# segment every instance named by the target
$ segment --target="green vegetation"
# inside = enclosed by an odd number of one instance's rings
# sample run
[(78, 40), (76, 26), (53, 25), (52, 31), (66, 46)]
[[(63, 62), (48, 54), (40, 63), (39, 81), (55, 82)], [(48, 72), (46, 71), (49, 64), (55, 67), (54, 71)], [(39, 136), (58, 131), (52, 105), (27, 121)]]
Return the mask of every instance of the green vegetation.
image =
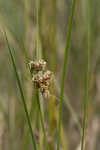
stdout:
[(100, 4), (99, 0), (85, 0), (81, 1), (77, 0), (18, 0), (14, 1), (0, 0), (0, 76), (0, 150), (99, 150), (100, 146), (99, 142), (100, 136), (100, 100), (100, 82), (100, 51), (99, 53), (100, 44), (99, 40), (100, 28), (99, 16), (100, 10)]

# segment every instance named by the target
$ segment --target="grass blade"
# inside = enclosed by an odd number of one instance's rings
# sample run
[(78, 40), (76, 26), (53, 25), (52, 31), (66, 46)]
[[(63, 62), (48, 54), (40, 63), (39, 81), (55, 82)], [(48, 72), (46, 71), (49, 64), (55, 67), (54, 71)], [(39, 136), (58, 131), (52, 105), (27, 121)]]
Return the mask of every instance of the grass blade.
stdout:
[[(39, 60), (40, 60), (42, 56), (41, 45), (41, 15), (42, 11), (41, 13), (42, 9), (42, 0), (37, 0), (36, 6), (37, 5), (36, 9), (37, 15), (37, 40), (36, 55), (36, 59)], [(47, 150), (49, 149), (47, 138), (44, 124), (43, 114), (41, 106), (39, 94), (41, 93), (39, 92), (38, 88), (36, 92), (37, 96), (37, 103), (39, 111), (40, 116), (40, 120), (43, 133), (44, 137), (44, 139), (46, 147)]]
[(24, 109), (28, 123), (30, 134), (31, 136), (34, 149), (34, 150), (38, 150), (37, 149), (34, 137), (32, 128), (29, 116), (26, 104), (25, 99), (23, 92), (22, 86), (20, 80), (17, 70), (16, 65), (13, 54), (12, 55), (12, 50), (11, 50), (7, 37), (5, 32), (5, 35), (8, 47), (10, 56), (11, 56), (12, 63), (15, 73), (18, 85), (20, 91), (21, 97), (23, 103)]
[(41, 124), (43, 132), (45, 144), (46, 144), (46, 149), (48, 150), (49, 149), (47, 139), (46, 133), (44, 125), (44, 121), (42, 113), (42, 111), (39, 98), (39, 91), (37, 91), (37, 103), (39, 111)]
[(88, 113), (88, 109), (89, 95), (88, 91), (89, 89), (89, 85), (90, 71), (90, 47), (91, 49), (90, 44), (90, 35), (91, 31), (90, 18), (90, 0), (88, 0), (88, 52), (87, 61), (87, 65), (86, 80), (85, 94), (84, 109), (84, 114), (83, 121), (82, 134), (81, 149), (82, 150), (86, 149), (85, 148), (85, 143), (86, 131), (87, 121)]
[(65, 83), (64, 85), (66, 73), (66, 69), (68, 62), (69, 47), (70, 47), (71, 36), (72, 26), (74, 14), (76, 2), (76, 0), (73, 0), (72, 5), (72, 7), (70, 19), (68, 27), (67, 39), (66, 44), (65, 52), (64, 57), (64, 61), (62, 75), (61, 90), (60, 95), (60, 99), (59, 112), (59, 116), (58, 129), (58, 133), (57, 146), (57, 150), (59, 150), (60, 145), (60, 141), (61, 137), (60, 138), (61, 133), (61, 129), (62, 117), (62, 110), (64, 95), (64, 87)]

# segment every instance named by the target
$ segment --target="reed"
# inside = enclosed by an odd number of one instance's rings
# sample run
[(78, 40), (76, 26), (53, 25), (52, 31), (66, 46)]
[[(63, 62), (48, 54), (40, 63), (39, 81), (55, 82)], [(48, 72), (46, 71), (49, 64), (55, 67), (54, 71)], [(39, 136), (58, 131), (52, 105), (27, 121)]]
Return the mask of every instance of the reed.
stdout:
[(24, 95), (23, 90), (20, 79), (18, 73), (15, 61), (11, 48), (7, 38), (7, 36), (5, 32), (5, 37), (7, 42), (8, 48), (12, 63), (16, 77), (19, 89), (21, 96), (21, 100), (22, 98), (23, 105), (27, 120), (29, 128), (30, 134), (31, 136), (34, 149), (37, 150), (37, 146), (36, 145), (34, 136), (31, 124), (28, 112), (26, 104), (26, 101)]
[(60, 143), (61, 135), (61, 131), (62, 117), (62, 110), (63, 106), (64, 94), (65, 80), (67, 68), (68, 62), (68, 58), (70, 45), (71, 37), (72, 25), (75, 11), (76, 1), (78, 0), (73, 0), (72, 4), (71, 15), (69, 21), (68, 29), (67, 34), (67, 38), (65, 51), (64, 56), (64, 60), (62, 72), (62, 78), (61, 85), (60, 98), (59, 113), (58, 129), (58, 133), (57, 146), (57, 150), (61, 149), (60, 148)]
[(89, 88), (90, 74), (90, 63), (91, 49), (91, 42), (90, 44), (91, 40), (91, 26), (90, 11), (91, 2), (92, 1), (88, 0), (88, 44), (87, 59), (87, 64), (86, 68), (87, 66), (86, 71), (86, 81), (85, 92), (84, 107), (84, 114), (83, 118), (82, 133), (82, 137), (81, 146), (81, 150), (85, 150), (86, 135), (87, 120), (88, 118), (88, 110), (89, 96)]

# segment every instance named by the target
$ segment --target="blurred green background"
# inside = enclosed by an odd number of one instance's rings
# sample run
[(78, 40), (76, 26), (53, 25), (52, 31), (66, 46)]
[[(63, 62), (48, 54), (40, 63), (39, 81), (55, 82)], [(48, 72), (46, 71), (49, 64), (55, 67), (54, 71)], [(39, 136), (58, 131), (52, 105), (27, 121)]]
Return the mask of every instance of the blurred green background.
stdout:
[[(6, 31), (11, 47), (14, 47), (14, 54), (16, 59), (18, 71), (20, 77), (22, 82), (23, 88), (27, 102), (27, 106), (29, 110), (32, 123), (33, 129), (36, 122), (36, 117), (38, 113), (37, 108), (38, 107), (34, 108), (35, 104), (32, 85), (26, 63), (27, 63), (26, 54), (29, 61), (35, 59), (36, 48), (37, 30), (37, 0), (0, 0), (0, 150), (32, 150), (31, 139), (28, 132), (28, 126), (25, 117), (17, 84), (16, 79), (11, 62), (9, 55), (7, 46), (3, 32)], [(71, 112), (67, 102), (68, 101), (76, 113), (81, 124), (82, 118), (84, 97), (85, 79), (87, 59), (87, 48), (88, 50), (87, 35), (88, 28), (87, 19), (87, 0), (78, 0), (76, 6), (72, 32), (70, 51), (68, 63), (68, 74), (65, 85), (65, 100), (63, 106), (63, 125), (65, 137), (65, 145), (67, 145), (66, 150), (80, 150), (80, 133), (78, 129), (77, 124), (74, 120)], [(42, 55), (42, 58), (46, 60), (48, 65), (48, 68), (54, 72), (57, 81), (57, 85), (54, 85), (55, 90), (53, 92), (51, 89), (52, 95), (59, 96), (59, 91), (61, 80), (61, 75), (64, 56), (65, 45), (66, 41), (67, 29), (71, 8), (72, 0), (41, 0), (39, 15), (39, 20), (40, 28), (39, 33), (41, 44), (40, 42), (40, 47)], [(100, 0), (91, 0), (91, 61), (90, 80), (89, 97), (90, 95), (88, 114), (89, 112), (88, 121), (87, 133), (86, 142), (86, 150), (100, 150), (100, 68), (100, 16), (99, 18), (100, 10)], [(52, 109), (54, 109), (56, 114), (56, 107)], [(45, 106), (44, 105), (45, 112), (46, 110)], [(55, 138), (56, 140), (56, 133)]]

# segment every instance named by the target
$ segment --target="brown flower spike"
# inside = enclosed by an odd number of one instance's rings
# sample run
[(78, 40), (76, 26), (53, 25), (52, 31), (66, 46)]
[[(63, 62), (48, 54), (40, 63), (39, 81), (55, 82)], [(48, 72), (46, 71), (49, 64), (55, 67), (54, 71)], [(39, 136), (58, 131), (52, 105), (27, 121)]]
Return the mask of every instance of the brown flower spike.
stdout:
[(45, 70), (46, 66), (46, 62), (44, 60), (41, 60), (37, 61), (32, 61), (29, 63), (31, 72), (34, 73), (35, 72), (35, 74), (33, 76), (32, 80), (36, 88), (40, 89), (40, 91), (45, 98), (49, 97), (50, 95), (49, 89), (51, 81), (52, 81), (52, 75), (53, 75), (51, 71), (47, 70)]
[(44, 70), (46, 66), (46, 62), (44, 60), (40, 60), (38, 61), (30, 61), (29, 66), (30, 66), (30, 70), (33, 71), (43, 71)]

